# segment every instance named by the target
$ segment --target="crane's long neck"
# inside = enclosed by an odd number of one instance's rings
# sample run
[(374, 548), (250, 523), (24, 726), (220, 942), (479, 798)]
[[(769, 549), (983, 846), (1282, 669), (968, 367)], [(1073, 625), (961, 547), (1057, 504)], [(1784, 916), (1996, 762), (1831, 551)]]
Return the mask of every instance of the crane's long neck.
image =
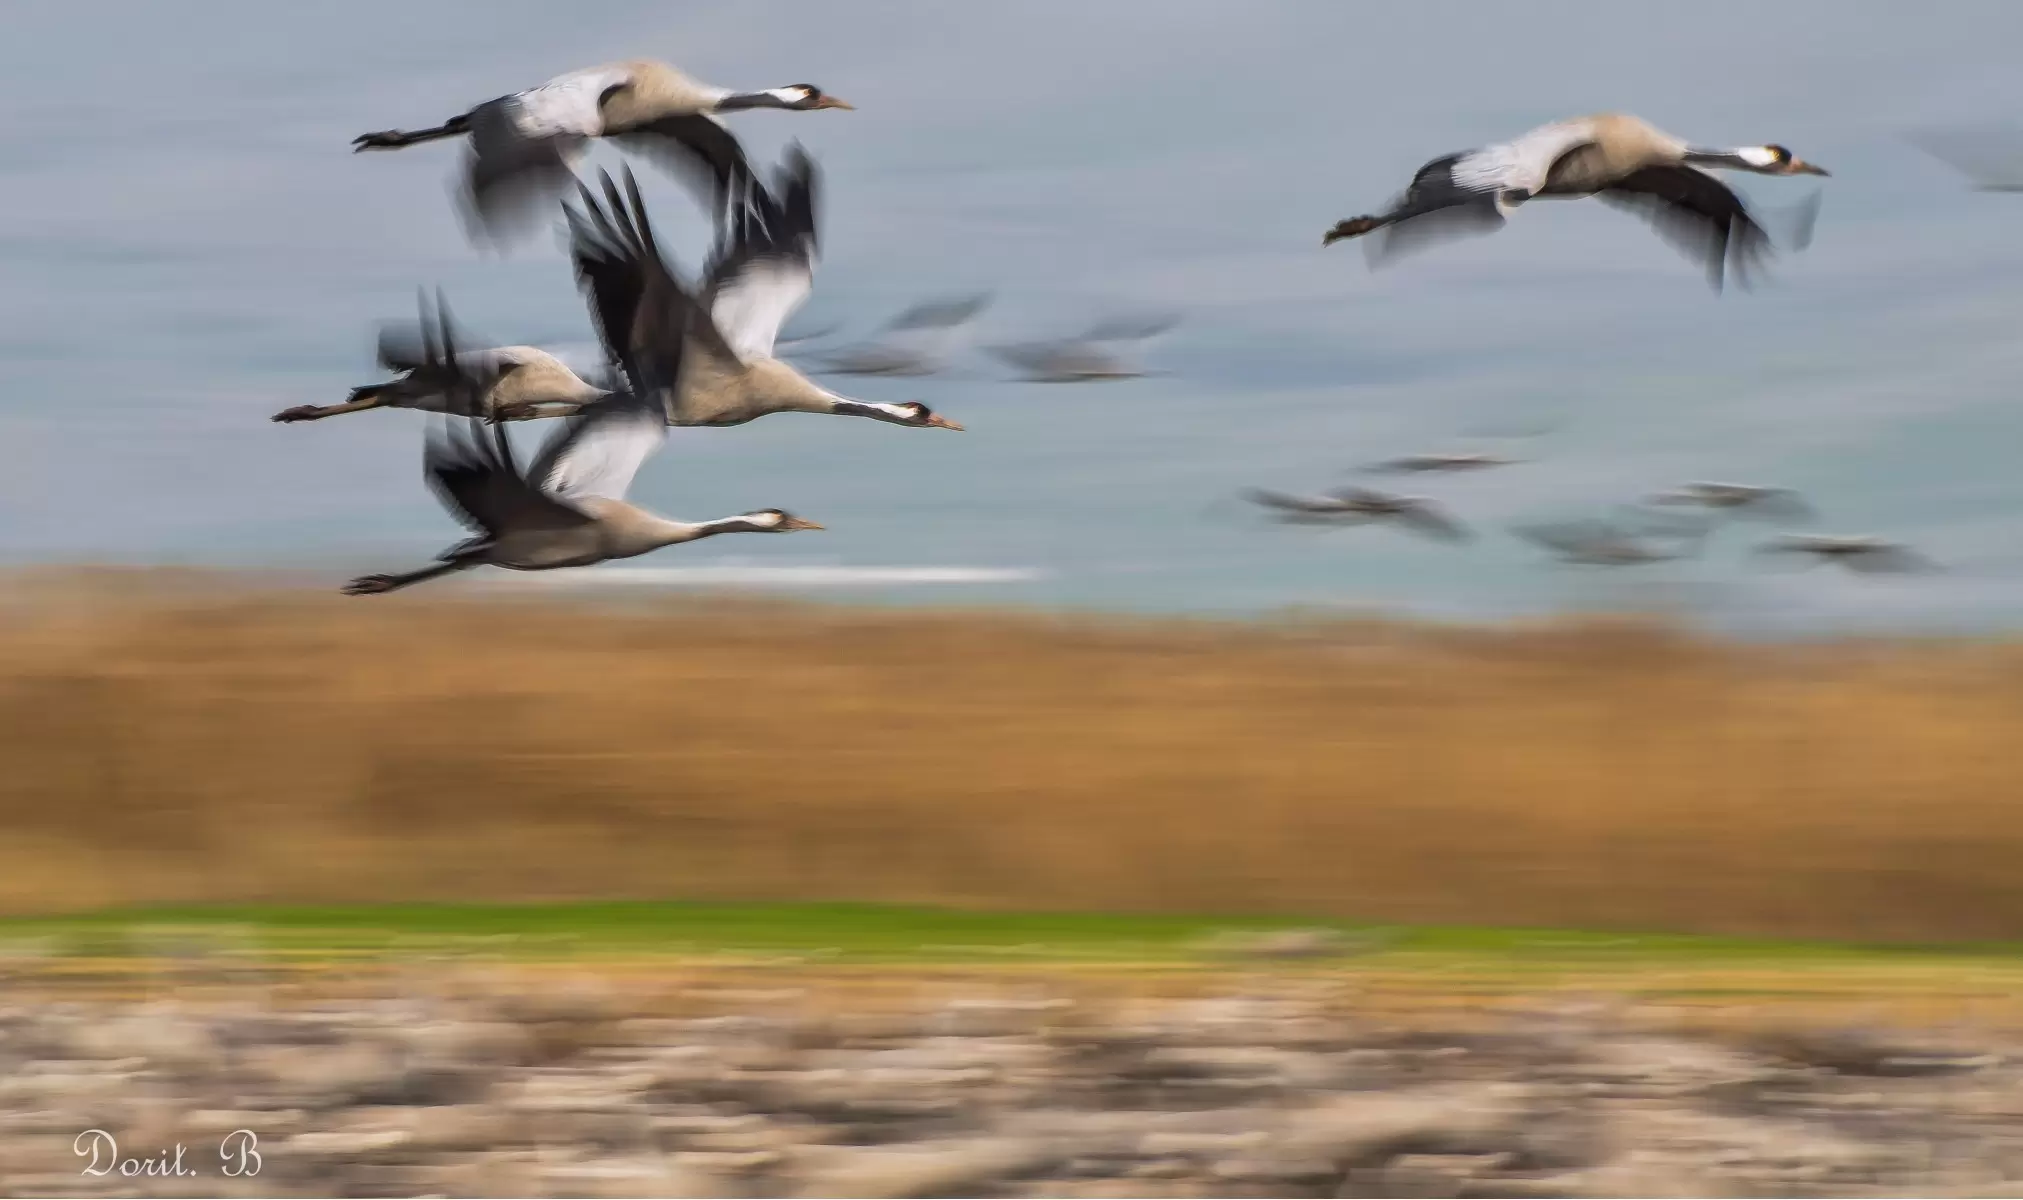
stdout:
[(918, 425), (919, 413), (913, 406), (861, 400), (839, 395), (796, 373), (789, 384), (772, 389), (773, 402), (781, 409), (804, 412), (862, 417), (903, 425)]
[(657, 546), (674, 545), (703, 539), (726, 533), (758, 533), (771, 531), (745, 514), (698, 522), (684, 522), (657, 518), (651, 534)]

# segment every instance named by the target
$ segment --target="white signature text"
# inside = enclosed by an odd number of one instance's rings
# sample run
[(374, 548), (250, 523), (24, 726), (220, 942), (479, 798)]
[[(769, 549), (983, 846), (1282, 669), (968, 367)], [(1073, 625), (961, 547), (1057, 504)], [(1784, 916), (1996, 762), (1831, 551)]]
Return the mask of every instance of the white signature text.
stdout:
[[(85, 1130), (73, 1140), (73, 1153), (89, 1160), (80, 1174), (96, 1177), (115, 1175), (126, 1177), (156, 1176), (163, 1177), (187, 1177), (199, 1174), (198, 1168), (184, 1161), (188, 1148), (182, 1143), (141, 1156), (122, 1157), (116, 1138), (104, 1129)], [(236, 1177), (257, 1175), (262, 1165), (257, 1136), (252, 1130), (240, 1129), (229, 1133), (220, 1143), (218, 1154), (223, 1175)]]

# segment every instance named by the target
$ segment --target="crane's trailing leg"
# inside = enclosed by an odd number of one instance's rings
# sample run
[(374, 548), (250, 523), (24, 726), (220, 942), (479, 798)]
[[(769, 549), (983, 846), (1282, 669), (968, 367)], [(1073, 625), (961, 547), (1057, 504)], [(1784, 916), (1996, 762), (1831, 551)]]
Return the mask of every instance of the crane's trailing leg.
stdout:
[(415, 571), (402, 574), (372, 574), (354, 578), (341, 589), (345, 595), (363, 595), (382, 594), (477, 565), (470, 561), (446, 561)]
[(298, 405), (274, 414), (270, 420), (281, 423), (290, 423), (313, 420), (379, 407), (384, 404), (380, 396), (381, 389), (376, 385), (368, 385), (353, 390), (345, 402), (328, 406)]
[(1323, 246), (1330, 245), (1337, 241), (1361, 236), (1392, 223), (1391, 218), (1380, 216), (1361, 216), (1351, 219), (1340, 221), (1324, 235)]
[(465, 114), (451, 119), (440, 126), (414, 131), (390, 130), (367, 133), (353, 139), (354, 152), (372, 149), (394, 149), (425, 142), (463, 135), (469, 133), (469, 117)]

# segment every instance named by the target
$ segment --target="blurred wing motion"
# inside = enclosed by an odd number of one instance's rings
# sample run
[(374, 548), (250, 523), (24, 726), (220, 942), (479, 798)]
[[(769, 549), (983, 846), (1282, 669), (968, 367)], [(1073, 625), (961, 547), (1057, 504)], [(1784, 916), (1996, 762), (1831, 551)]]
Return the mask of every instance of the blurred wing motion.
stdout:
[[(518, 468), (504, 423), (487, 424), (476, 418), (453, 418), (431, 428), (424, 447), (424, 472), (427, 482), (445, 508), (479, 538), (490, 542), (512, 531), (566, 529), (593, 522), (587, 513), (540, 490)], [(467, 393), (456, 397), (458, 403), (476, 408), (475, 384), (453, 367), (457, 359), (454, 324), (439, 294), (433, 330), (424, 304), (420, 351), (422, 368), (454, 382), (450, 385)]]
[(779, 330), (811, 293), (818, 250), (816, 212), (819, 177), (815, 163), (797, 143), (789, 146), (772, 190), (754, 178), (734, 200), (706, 275), (708, 282), (705, 299), (712, 320), (741, 362), (749, 364), (772, 357)]
[(583, 408), (548, 439), (527, 475), (543, 492), (566, 501), (593, 497), (622, 501), (642, 465), (665, 444), (667, 429), (664, 410), (622, 391)]
[(1823, 199), (1823, 189), (1815, 189), (1807, 198), (1791, 208), (1780, 213), (1780, 222), (1786, 226), (1788, 246), (1795, 251), (1803, 251), (1809, 248), (1813, 240)]
[(825, 355), (820, 364), (823, 370), (844, 375), (917, 377), (935, 374), (943, 368), (941, 360), (927, 352), (890, 344), (867, 343), (840, 348)]
[(1406, 527), (1425, 536), (1444, 541), (1459, 542), (1472, 540), (1474, 535), (1466, 526), (1429, 503), (1415, 502), (1399, 509), (1392, 516)]
[(1430, 453), (1397, 457), (1368, 465), (1363, 469), (1369, 473), (1387, 474), (1467, 471), (1515, 464), (1517, 459), (1482, 453)]
[(1921, 150), (1965, 175), (1977, 190), (1997, 192), (2023, 192), (2023, 128), (1985, 128), (1977, 130), (1927, 130), (1911, 135), (1909, 140)]
[(1746, 289), (1755, 273), (1773, 249), (1769, 236), (1730, 187), (1710, 174), (1686, 165), (1646, 167), (1623, 177), (1596, 194), (1604, 202), (1642, 217), (1661, 237), (1681, 253), (1702, 264), (1714, 289), (1720, 290), (1731, 269), (1737, 282)]
[(1176, 312), (1119, 315), (1097, 321), (1081, 334), (1079, 340), (1086, 342), (1116, 342), (1149, 340), (1175, 327), (1183, 318)]
[(1905, 545), (1870, 536), (1791, 534), (1760, 544), (1756, 549), (1758, 555), (1789, 554), (1809, 555), (1817, 562), (1835, 562), (1853, 572), (1875, 574), (1925, 573), (1941, 570), (1939, 564)]
[(1085, 340), (1019, 343), (989, 348), (988, 353), (1025, 372), (1025, 380), (1033, 382), (1079, 382), (1142, 377), (1146, 372), (1086, 341)]
[(1243, 496), (1254, 504), (1280, 512), (1304, 515), (1350, 515), (1353, 511), (1344, 501), (1330, 497), (1305, 497), (1259, 488), (1250, 488), (1242, 492)]
[(931, 299), (914, 305), (891, 318), (883, 327), (888, 331), (895, 332), (922, 329), (944, 329), (962, 325), (974, 319), (992, 302), (993, 296), (985, 291), (961, 296)]

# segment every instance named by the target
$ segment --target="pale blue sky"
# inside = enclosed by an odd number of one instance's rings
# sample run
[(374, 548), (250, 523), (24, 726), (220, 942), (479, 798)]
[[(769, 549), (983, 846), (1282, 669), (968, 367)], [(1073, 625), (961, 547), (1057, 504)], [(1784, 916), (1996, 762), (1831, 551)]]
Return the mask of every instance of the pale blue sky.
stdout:
[[(739, 116), (733, 126), (760, 159), (798, 137), (827, 170), (826, 255), (805, 320), (869, 326), (932, 292), (997, 289), (979, 339), (1043, 335), (1117, 307), (1180, 306), (1189, 319), (1149, 355), (1168, 376), (1087, 388), (1005, 384), (975, 355), (957, 380), (827, 380), (867, 399), (920, 398), (970, 426), (961, 436), (791, 415), (728, 431), (678, 430), (635, 494), (658, 511), (699, 518), (773, 504), (825, 522), (830, 533), (707, 543), (641, 563), (1027, 568), (1044, 579), (909, 590), (902, 597), (1213, 611), (1333, 604), (1445, 615), (1498, 615), (1672, 595), (1733, 626), (1788, 629), (2011, 625), (2023, 595), (2019, 312), (2023, 314), (2023, 197), (1977, 194), (1899, 137), (1918, 125), (2023, 117), (2023, 7), (1991, 3), (1413, 4), (1127, 0), (1102, 3), (107, 4), (13, 2), (0, 55), (0, 175), (9, 187), (0, 241), (0, 434), (7, 448), (0, 559), (241, 562), (345, 573), (420, 560), (459, 534), (419, 482), (420, 417), (384, 412), (284, 428), (266, 416), (372, 379), (375, 324), (411, 313), (416, 286), (442, 284), (466, 324), (499, 340), (581, 344), (590, 330), (565, 261), (547, 237), (498, 260), (466, 245), (447, 199), (453, 147), (353, 157), (354, 133), (438, 121), (477, 101), (615, 56), (662, 57), (725, 86), (815, 83), (858, 104), (856, 113)], [(1759, 291), (1717, 297), (1637, 221), (1590, 203), (1531, 206), (1504, 232), (1371, 274), (1354, 246), (1319, 247), (1329, 223), (1380, 204), (1427, 158), (1604, 107), (1632, 111), (1700, 144), (1780, 142), (1833, 169), (1812, 250), (1785, 259)], [(1691, 477), (1763, 480), (1808, 488), (1832, 529), (1907, 536), (1959, 568), (1943, 580), (1895, 581), (1745, 570), (1731, 535), (1703, 562), (1631, 576), (1552, 569), (1500, 530), (1510, 522), (1590, 513)], [(1499, 473), (1413, 483), (1489, 533), (1461, 551), (1382, 530), (1261, 529), (1224, 499), (1246, 484), (1319, 489), (1367, 459), (1448, 446), (1501, 447), (1537, 460)], [(657, 221), (693, 267), (706, 232), (687, 196), (647, 170)], [(1559, 432), (1508, 448), (1467, 439), (1474, 429), (1566, 417)], [(1814, 183), (1747, 178), (1741, 186), (1771, 210), (1801, 202)]]

